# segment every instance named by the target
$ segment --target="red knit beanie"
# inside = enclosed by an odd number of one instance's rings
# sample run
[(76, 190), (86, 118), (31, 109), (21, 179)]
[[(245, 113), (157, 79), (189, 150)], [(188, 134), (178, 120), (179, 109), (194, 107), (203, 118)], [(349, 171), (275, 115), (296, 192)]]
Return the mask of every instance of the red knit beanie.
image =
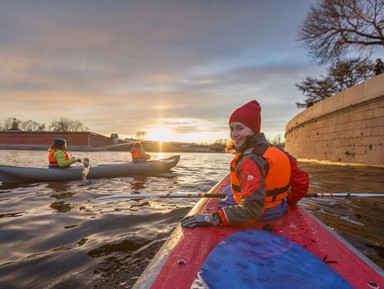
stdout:
[(260, 132), (261, 120), (261, 108), (259, 104), (256, 100), (253, 100), (242, 106), (236, 109), (231, 115), (229, 119), (229, 124), (232, 122), (240, 122), (251, 129), (255, 132), (259, 133)]

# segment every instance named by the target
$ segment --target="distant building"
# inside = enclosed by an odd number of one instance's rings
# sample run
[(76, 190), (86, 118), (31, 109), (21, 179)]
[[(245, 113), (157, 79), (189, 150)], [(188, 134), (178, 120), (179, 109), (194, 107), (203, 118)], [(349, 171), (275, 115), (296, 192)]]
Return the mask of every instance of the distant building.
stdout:
[(151, 152), (224, 152), (224, 146), (218, 146), (210, 147), (206, 145), (191, 143), (165, 142), (139, 140), (132, 138), (130, 139), (120, 140), (117, 133), (112, 133), (110, 137), (105, 136), (91, 132), (65, 132), (43, 131), (23, 131), (5, 130), (0, 132), (0, 149), (11, 149), (20, 150), (24, 149), (31, 150), (47, 150), (53, 143), (53, 139), (58, 137), (66, 139), (68, 148), (68, 150), (96, 150), (119, 151), (130, 151), (133, 145), (136, 141), (140, 141), (143, 145), (145, 150)]
[(118, 144), (118, 134), (116, 133), (112, 133), (111, 135), (112, 143), (114, 144)]
[(114, 144), (114, 138), (105, 136), (91, 132), (65, 132), (43, 131), (19, 131), (10, 130), (6, 131), (0, 131), (0, 148), (13, 149), (13, 148), (18, 149), (31, 149), (32, 147), (37, 149), (42, 148), (47, 148), (53, 143), (53, 139), (58, 137), (66, 139), (69, 149), (75, 149), (80, 148), (82, 149), (100, 147), (109, 146)]

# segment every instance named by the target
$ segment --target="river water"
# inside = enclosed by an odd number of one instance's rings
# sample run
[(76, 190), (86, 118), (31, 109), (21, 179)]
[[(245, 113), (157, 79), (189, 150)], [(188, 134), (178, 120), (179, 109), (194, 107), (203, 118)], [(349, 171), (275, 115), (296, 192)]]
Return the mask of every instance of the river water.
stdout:
[[(155, 177), (135, 178), (122, 178), (91, 180), (84, 184), (80, 181), (53, 183), (39, 183), (23, 185), (0, 185), (0, 289), (15, 288), (130, 288), (171, 232), (197, 201), (196, 199), (156, 199), (99, 201), (95, 198), (112, 194), (141, 193), (205, 193), (227, 174), (232, 155), (217, 153), (181, 153), (180, 162), (172, 171)], [(360, 250), (380, 267), (384, 269), (384, 198), (306, 198), (299, 203)], [(305, 162), (299, 165), (310, 174), (310, 192), (349, 192), (384, 193), (384, 168), (325, 165)], [(43, 151), (22, 151), (0, 150), (0, 164), (45, 167), (47, 162), (47, 153)], [(131, 160), (128, 152), (73, 152), (72, 156), (90, 159), (92, 166)], [(170, 156), (175, 154), (150, 153), (153, 159)]]

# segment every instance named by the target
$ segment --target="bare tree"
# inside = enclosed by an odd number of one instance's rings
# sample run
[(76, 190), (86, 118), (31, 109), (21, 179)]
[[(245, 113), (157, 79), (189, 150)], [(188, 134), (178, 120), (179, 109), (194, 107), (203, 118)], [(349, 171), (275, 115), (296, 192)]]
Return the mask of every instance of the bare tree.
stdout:
[(143, 140), (145, 135), (146, 135), (146, 132), (144, 131), (138, 131), (140, 132), (136, 132), (136, 137)]
[(81, 122), (77, 121), (70, 120), (67, 118), (65, 118), (63, 117), (58, 120), (53, 120), (49, 126), (49, 129), (55, 131), (63, 131), (67, 132), (72, 131), (74, 132), (79, 131), (85, 131), (89, 130), (88, 128), (84, 126)]
[(365, 80), (370, 77), (371, 69), (370, 60), (366, 58), (362, 60), (358, 58), (347, 60), (340, 60), (338, 61), (327, 69), (327, 75), (320, 78), (306, 77), (300, 84), (296, 84), (296, 87), (307, 97), (304, 103), (295, 102), (298, 108), (306, 108), (321, 100), (340, 92)]
[(81, 131), (88, 130), (88, 128), (84, 126), (81, 122), (77, 121), (70, 121), (70, 126), (72, 131)]
[(384, 47), (384, 0), (319, 0), (317, 6), (312, 5), (300, 29), (298, 39), (309, 51), (310, 56), (321, 64), (327, 63), (346, 55), (350, 52), (358, 50), (363, 50), (367, 49), (371, 51), (376, 47)]
[[(9, 130), (37, 131), (45, 131), (46, 125), (32, 120), (24, 121), (14, 118), (9, 118), (5, 120), (3, 125), (0, 124), (0, 129)], [(58, 120), (53, 120), (49, 126), (49, 129), (55, 131), (74, 131), (72, 132), (81, 131), (89, 131), (89, 128), (85, 126), (85, 125), (78, 121), (70, 120), (66, 118), (61, 118)]]
[(313, 77), (307, 77), (299, 84), (295, 84), (298, 89), (306, 96), (305, 102), (303, 103), (296, 102), (297, 108), (306, 108), (311, 106), (315, 103), (332, 95), (336, 92), (332, 82), (327, 76), (322, 79), (318, 79)]
[(22, 121), (20, 124), (20, 128), (25, 131), (43, 131), (45, 129), (45, 125), (37, 122), (35, 121), (30, 120), (26, 121)]
[(285, 143), (284, 143), (282, 139), (281, 134), (279, 134), (271, 141), (269, 140), (270, 143), (275, 146), (282, 148), (284, 148)]
[(222, 145), (226, 145), (227, 141), (226, 139), (216, 139), (214, 142), (214, 144)]
[(19, 129), (21, 122), (19, 119), (13, 118), (7, 118), (4, 123), (3, 128), (4, 126), (4, 130), (19, 130)]

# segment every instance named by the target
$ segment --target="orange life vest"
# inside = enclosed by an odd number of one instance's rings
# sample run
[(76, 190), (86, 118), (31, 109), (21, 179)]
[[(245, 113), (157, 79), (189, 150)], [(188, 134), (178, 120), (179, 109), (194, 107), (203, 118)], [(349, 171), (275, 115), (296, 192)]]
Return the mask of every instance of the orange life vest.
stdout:
[[(52, 149), (49, 153), (48, 155), (49, 165), (53, 167), (58, 167), (58, 165), (57, 160), (53, 157), (55, 156), (53, 156), (56, 150), (54, 149)], [(68, 151), (63, 150), (65, 154), (65, 160), (69, 160), (70, 158), (67, 152)]]
[(132, 158), (133, 160), (142, 159), (142, 156), (139, 150), (133, 150), (132, 152), (131, 150)]
[(137, 160), (144, 159), (142, 154), (141, 150), (135, 147), (134, 146), (131, 150), (132, 160)]
[[(271, 208), (280, 204), (287, 194), (289, 186), (291, 169), (289, 160), (285, 153), (273, 146), (269, 146), (261, 156), (266, 159), (268, 163), (268, 169), (264, 168), (261, 169), (264, 178), (266, 189), (266, 201), (265, 208)], [(243, 154), (237, 153), (230, 164), (230, 172), (231, 188), (236, 202), (241, 203), (241, 186), (239, 178), (236, 172), (236, 169), (239, 159), (245, 155), (252, 153), (252, 148)]]

